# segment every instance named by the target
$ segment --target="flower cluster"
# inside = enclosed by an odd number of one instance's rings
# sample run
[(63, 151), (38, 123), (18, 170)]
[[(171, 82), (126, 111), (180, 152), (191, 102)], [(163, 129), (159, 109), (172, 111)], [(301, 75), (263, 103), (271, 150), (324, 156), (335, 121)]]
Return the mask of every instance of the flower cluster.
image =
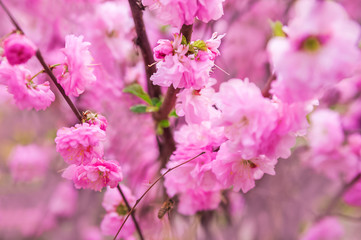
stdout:
[(87, 188), (99, 191), (104, 187), (109, 186), (113, 188), (117, 186), (118, 182), (122, 181), (123, 177), (121, 168), (116, 161), (107, 161), (102, 159), (104, 155), (102, 141), (105, 141), (105, 133), (104, 129), (106, 128), (106, 120), (102, 115), (98, 115), (102, 117), (96, 121), (94, 116), (88, 121), (92, 124), (87, 123), (77, 124), (73, 127), (69, 128), (64, 127), (58, 130), (56, 140), (55, 138), (57, 152), (58, 151), (67, 163), (72, 164), (62, 173), (64, 178), (73, 180), (76, 188)]
[(160, 62), (157, 63), (157, 71), (151, 78), (154, 84), (168, 87), (172, 85), (175, 88), (192, 88), (196, 90), (200, 90), (208, 84), (210, 71), (214, 65), (215, 56), (219, 55), (218, 48), (223, 35), (219, 36), (216, 34), (209, 40), (205, 42), (201, 40), (194, 41), (188, 44), (185, 39), (181, 34), (174, 34), (174, 41), (164, 40), (158, 40), (159, 45), (154, 48), (154, 59)]
[(195, 16), (199, 19), (204, 22), (208, 22), (211, 20), (216, 20), (220, 18), (223, 14), (223, 8), (222, 3), (225, 0), (176, 0), (172, 1), (164, 0), (144, 0), (142, 1), (145, 6), (149, 6), (151, 10), (157, 10), (157, 16), (163, 21), (167, 24), (180, 28), (184, 24), (189, 25), (193, 24)]

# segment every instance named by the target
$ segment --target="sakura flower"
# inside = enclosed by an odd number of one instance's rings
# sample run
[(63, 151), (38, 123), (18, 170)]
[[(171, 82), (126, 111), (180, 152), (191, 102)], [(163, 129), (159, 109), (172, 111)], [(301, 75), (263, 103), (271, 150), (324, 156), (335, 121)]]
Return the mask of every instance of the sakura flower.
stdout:
[(220, 112), (216, 110), (213, 106), (214, 105), (213, 101), (213, 97), (215, 93), (214, 89), (211, 87), (207, 87), (200, 90), (195, 90), (191, 88), (182, 90), (177, 96), (176, 112), (178, 116), (185, 116), (185, 119), (188, 124), (194, 123), (197, 124), (201, 123), (203, 121), (209, 121), (218, 117)]
[(171, 41), (163, 39), (157, 41), (158, 45), (153, 49), (154, 53), (154, 59), (157, 61), (163, 60), (166, 57), (164, 56), (170, 55), (173, 51), (173, 46)]
[(14, 33), (5, 39), (3, 43), (4, 47), (4, 55), (9, 63), (9, 64), (13, 65), (26, 63), (31, 57), (35, 55), (36, 49), (36, 47), (32, 41), (25, 36), (21, 34)]
[(67, 35), (65, 38), (65, 48), (62, 49), (62, 53), (65, 55), (64, 70), (58, 78), (59, 82), (64, 89), (67, 95), (72, 95), (76, 97), (83, 93), (87, 85), (95, 81), (96, 78), (93, 72), (93, 68), (91, 65), (93, 60), (90, 53), (88, 49), (91, 43), (87, 42), (83, 42), (83, 36), (77, 37), (73, 35)]
[(215, 161), (212, 162), (212, 169), (218, 179), (225, 187), (229, 187), (233, 185), (233, 190), (238, 192), (241, 188), (244, 193), (255, 187), (255, 180), (260, 179), (263, 175), (265, 173), (272, 175), (276, 174), (274, 173), (274, 167), (278, 160), (273, 159), (269, 159), (263, 155), (255, 156), (252, 158), (244, 158), (245, 154), (236, 146), (233, 145), (231, 141), (227, 141), (226, 143), (222, 144), (218, 153)]
[(94, 163), (87, 165), (80, 165), (78, 166), (74, 164), (71, 165), (63, 172), (62, 177), (73, 181), (76, 188), (78, 189), (82, 188), (87, 189), (91, 189), (97, 191), (101, 191), (101, 189), (107, 186), (115, 188), (119, 182), (123, 180), (122, 170), (118, 163), (114, 161), (106, 161), (98, 159)]
[(49, 161), (50, 163), (49, 155), (45, 149), (34, 144), (33, 145), (21, 146), (16, 146), (12, 151), (9, 158), (9, 165), (11, 174), (14, 180), (21, 181), (30, 181), (34, 179), (38, 179), (44, 177), (48, 169)]
[(320, 97), (324, 90), (352, 74), (360, 57), (360, 52), (357, 45), (360, 34), (360, 26), (349, 18), (343, 8), (335, 2), (328, 1), (304, 0), (297, 2), (294, 8), (294, 18), (291, 20), (287, 29), (287, 38), (281, 37), (276, 37), (269, 42), (268, 48), (273, 66), (278, 78), (273, 84), (272, 88), (272, 92), (282, 100), (289, 102), (301, 101), (305, 101)]
[(344, 234), (343, 228), (337, 219), (333, 217), (327, 217), (317, 223), (309, 229), (306, 233), (301, 239), (302, 240), (341, 240)]
[(102, 115), (97, 113), (93, 113), (89, 111), (86, 111), (85, 113), (86, 121), (89, 125), (93, 125), (98, 126), (101, 130), (106, 131), (106, 130), (108, 123), (106, 118)]
[(221, 39), (225, 36), (225, 34), (219, 35), (217, 33), (213, 33), (212, 38), (208, 40), (205, 42), (208, 49), (211, 53), (211, 55), (210, 59), (213, 60), (218, 56), (220, 55), (220, 53), (218, 49), (221, 43)]
[(30, 109), (34, 108), (38, 111), (41, 110), (45, 110), (55, 99), (55, 95), (50, 89), (49, 82), (45, 82), (41, 84), (37, 84), (34, 79), (31, 79), (31, 75), (30, 71), (21, 66), (10, 66), (6, 61), (2, 61), (0, 65), (0, 83), (8, 86), (8, 92), (14, 96), (15, 104), (21, 109)]
[(341, 146), (344, 140), (344, 135), (341, 124), (341, 119), (338, 113), (334, 111), (326, 109), (321, 109), (323, 110), (318, 110), (313, 113), (310, 118), (312, 124), (308, 134), (309, 142), (311, 147), (314, 152), (329, 152), (334, 150)]
[(95, 125), (89, 125), (87, 122), (82, 124), (76, 124), (75, 127), (67, 128), (64, 127), (58, 130), (55, 140), (56, 145), (56, 149), (64, 159), (66, 163), (79, 165), (82, 164), (89, 164), (95, 158), (101, 158), (103, 155), (103, 146), (101, 142), (105, 140), (105, 132)]
[(144, 0), (142, 1), (145, 6), (149, 6), (151, 10), (157, 10), (157, 15), (160, 19), (166, 23), (179, 28), (184, 24), (189, 25), (193, 24), (195, 17), (198, 17), (201, 21), (206, 22), (219, 19), (223, 15), (223, 11), (222, 2), (225, 0), (212, 0), (208, 1), (202, 0), (177, 0), (173, 1), (163, 0)]

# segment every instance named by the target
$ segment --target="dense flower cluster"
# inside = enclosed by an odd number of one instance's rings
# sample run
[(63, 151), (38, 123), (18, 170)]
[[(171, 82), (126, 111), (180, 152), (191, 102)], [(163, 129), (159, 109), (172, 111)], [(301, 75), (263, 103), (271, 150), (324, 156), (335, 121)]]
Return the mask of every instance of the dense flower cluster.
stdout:
[(117, 162), (102, 160), (104, 152), (102, 143), (105, 139), (105, 134), (106, 120), (102, 115), (101, 118), (97, 120), (95, 116), (90, 119), (91, 125), (87, 123), (77, 124), (73, 127), (69, 128), (64, 127), (58, 130), (57, 136), (55, 140), (57, 150), (62, 156), (67, 163), (72, 164), (63, 172), (62, 176), (67, 179), (73, 180), (76, 188), (88, 188), (98, 191), (107, 186), (114, 188), (117, 186), (118, 182), (122, 181), (123, 177), (121, 168)]

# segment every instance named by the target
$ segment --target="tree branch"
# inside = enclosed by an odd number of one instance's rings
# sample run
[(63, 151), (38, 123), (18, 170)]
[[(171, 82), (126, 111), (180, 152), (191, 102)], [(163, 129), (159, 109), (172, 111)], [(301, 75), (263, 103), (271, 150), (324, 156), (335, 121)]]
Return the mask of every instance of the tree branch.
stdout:
[(117, 240), (116, 239), (123, 227), (126, 222), (131, 214), (135, 211), (135, 209), (140, 202), (151, 189), (167, 174), (173, 170), (195, 159), (204, 154), (205, 154), (205, 152), (201, 152), (201, 153), (190, 159), (176, 166), (169, 169), (156, 179), (150, 186), (141, 196), (140, 198), (136, 200), (136, 202), (129, 212), (128, 213), (118, 231), (113, 240)]
[(140, 48), (144, 61), (145, 68), (147, 80), (147, 84), (148, 92), (151, 98), (157, 97), (158, 99), (161, 95), (161, 90), (159, 86), (155, 85), (150, 81), (150, 77), (156, 72), (155, 61), (153, 57), (153, 52), (150, 45), (146, 31), (145, 26), (143, 19), (143, 9), (139, 5), (136, 0), (128, 0), (131, 10), (134, 22), (137, 35), (137, 39), (136, 43)]

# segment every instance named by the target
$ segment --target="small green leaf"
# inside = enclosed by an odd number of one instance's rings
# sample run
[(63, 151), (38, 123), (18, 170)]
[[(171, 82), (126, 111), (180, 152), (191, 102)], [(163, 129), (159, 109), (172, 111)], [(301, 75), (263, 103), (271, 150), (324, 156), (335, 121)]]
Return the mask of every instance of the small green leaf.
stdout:
[(164, 131), (162, 127), (158, 124), (157, 126), (156, 133), (158, 135), (163, 135)]
[(186, 37), (183, 35), (182, 34), (182, 39), (181, 44), (183, 45), (187, 45), (188, 44), (187, 41)]
[(276, 22), (271, 22), (271, 26), (273, 34), (273, 36), (278, 37), (286, 37), (286, 35), (284, 31), (283, 30), (283, 24), (279, 21), (274, 21)]
[(159, 111), (159, 107), (155, 106), (147, 106), (146, 111), (147, 112), (155, 112)]
[(143, 89), (140, 84), (135, 83), (128, 86), (123, 89), (123, 92), (132, 94), (140, 98), (150, 105), (152, 105), (152, 102), (149, 96)]
[(193, 46), (194, 47), (200, 50), (204, 51), (208, 50), (207, 49), (206, 43), (202, 40), (198, 40), (196, 41), (192, 44)]
[(151, 100), (152, 102), (152, 106), (160, 107), (162, 105), (162, 101), (160, 99), (156, 98), (152, 98)]
[(158, 123), (160, 127), (161, 126), (163, 128), (167, 128), (171, 125), (170, 124), (169, 120), (162, 120)]
[(147, 106), (145, 105), (135, 105), (131, 107), (130, 106), (130, 110), (135, 113), (146, 113), (147, 111)]
[(173, 117), (178, 118), (179, 116), (177, 114), (175, 110), (173, 110), (169, 113), (169, 117)]

